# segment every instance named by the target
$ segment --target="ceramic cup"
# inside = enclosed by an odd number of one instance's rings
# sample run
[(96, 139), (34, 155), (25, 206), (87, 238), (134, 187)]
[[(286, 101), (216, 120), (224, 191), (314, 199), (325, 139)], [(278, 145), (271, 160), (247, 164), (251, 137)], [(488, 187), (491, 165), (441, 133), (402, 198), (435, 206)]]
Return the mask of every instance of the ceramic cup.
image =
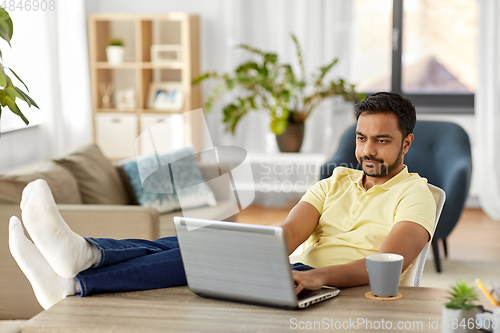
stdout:
[(366, 267), (368, 272), (371, 291), (374, 296), (381, 297), (391, 297), (396, 296), (398, 292), (401, 273), (403, 265), (403, 256), (397, 254), (385, 253), (379, 253), (375, 254), (369, 255), (366, 258)]

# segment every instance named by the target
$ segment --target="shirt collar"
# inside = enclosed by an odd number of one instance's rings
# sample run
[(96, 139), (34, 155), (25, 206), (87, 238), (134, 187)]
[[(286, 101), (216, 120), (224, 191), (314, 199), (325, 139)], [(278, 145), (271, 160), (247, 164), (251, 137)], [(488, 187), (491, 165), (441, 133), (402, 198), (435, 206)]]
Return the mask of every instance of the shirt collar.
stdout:
[[(385, 190), (389, 190), (394, 184), (396, 184), (405, 179), (408, 178), (409, 174), (406, 164), (404, 167), (400, 172), (390, 179), (384, 183), (380, 185), (376, 185), (373, 187), (379, 187)], [(349, 175), (350, 180), (354, 183), (361, 189), (365, 191), (366, 191), (363, 185), (363, 178), (364, 174), (362, 170), (359, 170), (361, 171)]]
[(392, 186), (400, 182), (409, 177), (409, 173), (405, 164), (404, 167), (400, 172), (380, 186), (382, 188), (385, 190), (389, 190)]

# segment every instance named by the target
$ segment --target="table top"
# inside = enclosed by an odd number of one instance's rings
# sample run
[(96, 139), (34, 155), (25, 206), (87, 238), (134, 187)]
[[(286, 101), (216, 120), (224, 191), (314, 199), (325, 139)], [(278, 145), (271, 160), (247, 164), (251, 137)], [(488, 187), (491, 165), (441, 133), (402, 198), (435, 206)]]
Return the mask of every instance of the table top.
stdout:
[(236, 331), (255, 332), (277, 332), (303, 329), (334, 330), (361, 332), (373, 330), (399, 332), (417, 331), (426, 332), (441, 331), (441, 311), (447, 295), (446, 289), (401, 287), (402, 299), (393, 301), (376, 301), (365, 298), (365, 293), (369, 291), (369, 286), (342, 289), (337, 297), (300, 310), (289, 310), (202, 298), (190, 292), (187, 287), (183, 287), (124, 293), (113, 293), (84, 297), (71, 296), (26, 322), (21, 332), (165, 332), (169, 331), (196, 332), (232, 332)]

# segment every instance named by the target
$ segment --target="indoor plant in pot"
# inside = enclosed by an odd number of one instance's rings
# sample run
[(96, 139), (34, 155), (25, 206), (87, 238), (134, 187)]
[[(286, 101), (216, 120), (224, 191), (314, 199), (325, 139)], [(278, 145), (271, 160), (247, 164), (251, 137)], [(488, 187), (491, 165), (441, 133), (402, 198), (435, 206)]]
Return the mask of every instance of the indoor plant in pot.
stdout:
[(248, 51), (255, 55), (258, 60), (250, 60), (239, 65), (233, 73), (220, 74), (215, 72), (206, 73), (195, 79), (192, 84), (196, 84), (208, 79), (215, 79), (220, 82), (211, 92), (205, 105), (208, 112), (217, 98), (227, 93), (231, 93), (232, 101), (223, 107), (223, 120), (226, 125), (226, 129), (234, 134), (238, 121), (249, 111), (263, 111), (271, 116), (270, 130), (277, 135), (278, 144), (281, 151), (292, 152), (299, 152), (302, 141), (305, 121), (318, 106), (326, 99), (336, 96), (341, 96), (345, 101), (356, 102), (363, 99), (364, 95), (356, 93), (354, 84), (348, 84), (342, 79), (325, 82), (325, 77), (339, 60), (335, 59), (326, 65), (321, 67), (315, 74), (308, 78), (306, 74), (300, 45), (296, 37), (292, 34), (300, 67), (300, 76), (296, 75), (291, 65), (280, 62), (277, 54), (263, 51), (245, 44), (238, 45), (237, 47)]
[(477, 307), (474, 303), (478, 298), (476, 291), (474, 286), (470, 286), (464, 281), (458, 281), (452, 288), (449, 293), (448, 302), (443, 305), (442, 314), (441, 332), (443, 333), (476, 332), (475, 314), (479, 311)]
[(109, 41), (109, 45), (106, 48), (106, 54), (108, 63), (113, 64), (119, 64), (123, 62), (124, 56), (124, 44), (122, 39), (118, 38), (113, 38)]

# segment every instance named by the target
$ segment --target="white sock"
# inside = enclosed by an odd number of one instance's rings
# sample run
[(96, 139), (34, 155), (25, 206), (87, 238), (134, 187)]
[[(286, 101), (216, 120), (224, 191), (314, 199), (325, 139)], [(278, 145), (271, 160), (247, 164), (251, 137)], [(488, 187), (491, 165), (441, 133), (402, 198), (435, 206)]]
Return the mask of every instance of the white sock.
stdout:
[(51, 267), (33, 243), (26, 238), (21, 222), (17, 217), (12, 216), (10, 220), (9, 229), (9, 245), (11, 253), (21, 269), (28, 279), (31, 284), (38, 301), (44, 309), (48, 309), (53, 305), (67, 296), (75, 294), (75, 285), (77, 282), (76, 278), (64, 278), (58, 275)]
[(80, 272), (91, 267), (93, 263), (92, 246), (84, 238), (73, 232), (61, 217), (57, 208), (50, 189), (44, 180), (39, 179), (28, 184), (23, 191), (21, 203), (22, 217), (25, 227), (34, 243), (43, 256), (58, 275), (68, 278), (74, 277)]

